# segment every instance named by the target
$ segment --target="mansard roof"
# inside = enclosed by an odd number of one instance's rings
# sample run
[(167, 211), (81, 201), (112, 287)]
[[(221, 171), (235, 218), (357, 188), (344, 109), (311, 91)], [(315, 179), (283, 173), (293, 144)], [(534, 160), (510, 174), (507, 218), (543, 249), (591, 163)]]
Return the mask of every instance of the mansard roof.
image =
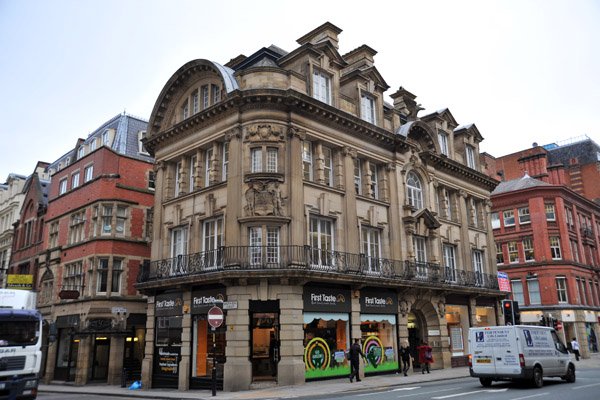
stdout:
[(455, 134), (466, 134), (474, 136), (475, 140), (479, 142), (480, 142), (484, 139), (480, 133), (478, 129), (474, 123), (470, 123), (472, 124), (462, 125), (454, 129)]
[(500, 183), (491, 194), (492, 195), (517, 191), (533, 187), (542, 186), (554, 186), (550, 184), (533, 178), (527, 174), (523, 177)]

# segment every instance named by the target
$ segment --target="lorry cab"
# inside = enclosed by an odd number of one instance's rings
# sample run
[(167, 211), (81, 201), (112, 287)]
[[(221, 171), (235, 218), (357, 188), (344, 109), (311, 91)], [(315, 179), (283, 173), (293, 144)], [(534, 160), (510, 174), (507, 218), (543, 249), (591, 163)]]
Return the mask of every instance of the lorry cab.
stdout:
[(517, 325), (511, 326), (478, 327), (469, 329), (469, 347), (471, 352), (469, 356), (470, 375), (479, 378), (482, 386), (490, 386), (492, 381), (509, 380), (527, 380), (532, 382), (534, 386), (539, 387), (543, 386), (543, 377), (560, 377), (568, 382), (575, 382), (575, 367), (566, 348), (560, 340), (554, 329), (549, 327)]

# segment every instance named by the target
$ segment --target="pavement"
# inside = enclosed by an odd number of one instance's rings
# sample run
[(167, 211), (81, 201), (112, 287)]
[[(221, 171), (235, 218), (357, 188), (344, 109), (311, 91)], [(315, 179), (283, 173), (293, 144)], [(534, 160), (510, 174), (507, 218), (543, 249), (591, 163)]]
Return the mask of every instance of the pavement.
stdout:
[[(421, 372), (410, 372), (406, 377), (401, 374), (382, 375), (365, 377), (361, 382), (350, 383), (347, 377), (336, 379), (309, 382), (301, 385), (287, 386), (279, 386), (274, 383), (267, 382), (256, 384), (250, 390), (233, 392), (218, 391), (214, 398), (210, 390), (191, 390), (183, 391), (168, 389), (144, 389), (130, 390), (117, 386), (91, 383), (84, 386), (75, 386), (57, 382), (50, 385), (41, 384), (38, 388), (39, 393), (57, 393), (95, 395), (141, 399), (233, 399), (278, 399), (317, 395), (338, 394), (359, 389), (379, 389), (400, 386), (414, 385), (434, 381), (441, 381), (469, 377), (469, 367), (458, 367), (453, 369), (432, 370), (430, 374), (421, 374)], [(575, 361), (576, 368), (600, 368), (600, 353), (592, 354), (591, 358)]]

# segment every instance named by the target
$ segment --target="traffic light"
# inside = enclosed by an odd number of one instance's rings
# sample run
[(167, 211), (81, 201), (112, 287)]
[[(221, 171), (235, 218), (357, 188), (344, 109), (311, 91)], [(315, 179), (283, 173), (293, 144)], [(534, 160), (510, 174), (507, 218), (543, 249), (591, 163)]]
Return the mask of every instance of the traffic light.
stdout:
[(540, 319), (540, 322), (541, 326), (547, 326), (548, 323), (546, 318), (543, 314)]
[(513, 307), (514, 325), (519, 325), (521, 324), (520, 315), (519, 306), (517, 301), (513, 301)]
[(554, 318), (552, 318), (552, 326), (556, 331), (558, 327), (558, 320)]
[(502, 306), (504, 315), (505, 325), (514, 325), (515, 321), (514, 320), (513, 305), (513, 301), (511, 300), (502, 300)]

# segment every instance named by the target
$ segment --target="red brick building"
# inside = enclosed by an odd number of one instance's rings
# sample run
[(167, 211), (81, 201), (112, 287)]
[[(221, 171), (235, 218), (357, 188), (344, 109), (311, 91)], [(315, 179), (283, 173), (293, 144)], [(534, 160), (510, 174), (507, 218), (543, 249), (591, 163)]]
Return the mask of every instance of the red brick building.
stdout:
[(123, 367), (139, 372), (145, 338), (146, 303), (133, 287), (141, 263), (150, 258), (148, 240), (154, 194), (153, 181), (153, 161), (141, 144), (140, 139), (144, 137), (147, 122), (123, 113), (111, 119), (84, 140), (80, 139), (73, 151), (48, 168), (53, 171), (45, 220), (44, 244), (45, 252), (39, 259), (39, 284), (41, 294), (38, 298), (38, 307), (45, 318), (55, 320), (58, 330), (57, 344), (49, 347), (45, 365), (45, 377), (47, 382), (54, 380), (74, 380), (76, 384), (82, 385), (92, 380), (114, 384), (120, 382)]
[[(547, 162), (554, 150), (536, 147), (530, 150), (495, 159), (487, 154), (482, 155), (482, 161), (486, 162), (489, 175), (499, 178), (516, 175), (521, 171), (522, 175), (514, 179), (503, 181), (492, 193), (492, 222), (496, 247), (498, 270), (508, 274), (512, 285), (512, 298), (519, 302), (522, 322), (526, 324), (538, 324), (542, 315), (556, 318), (563, 323), (563, 337), (568, 342), (575, 336), (580, 344), (582, 356), (589, 357), (590, 352), (598, 352), (598, 330), (600, 314), (600, 205), (582, 194), (589, 193), (594, 196), (593, 191), (583, 189), (577, 184), (571, 169), (558, 162), (548, 167)], [(594, 180), (593, 175), (579, 174), (580, 180)], [(588, 154), (580, 153), (575, 159), (589, 159)], [(531, 178), (530, 173), (535, 175), (538, 179)]]
[(19, 219), (14, 225), (15, 233), (13, 237), (12, 249), (9, 267), (7, 273), (13, 275), (33, 275), (33, 290), (37, 289), (38, 258), (43, 249), (44, 239), (43, 241), (44, 220), (47, 206), (50, 183), (44, 170), (50, 164), (42, 162), (38, 162), (33, 174), (27, 178), (23, 190), (25, 197), (23, 204), (20, 211)]

